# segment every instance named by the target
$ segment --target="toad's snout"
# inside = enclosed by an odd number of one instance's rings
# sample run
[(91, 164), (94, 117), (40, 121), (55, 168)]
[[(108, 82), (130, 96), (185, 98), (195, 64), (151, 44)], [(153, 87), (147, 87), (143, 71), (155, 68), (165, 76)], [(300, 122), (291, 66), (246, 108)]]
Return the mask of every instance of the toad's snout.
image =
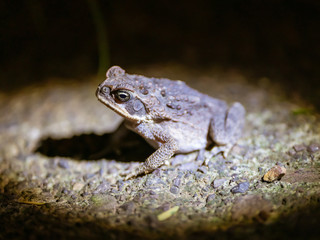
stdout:
[(100, 84), (97, 89), (95, 94), (97, 98), (99, 98), (103, 96), (106, 96), (110, 94), (110, 88), (104, 85)]
[(97, 87), (95, 94), (97, 98), (99, 95), (100, 90), (100, 86), (99, 84), (98, 89)]

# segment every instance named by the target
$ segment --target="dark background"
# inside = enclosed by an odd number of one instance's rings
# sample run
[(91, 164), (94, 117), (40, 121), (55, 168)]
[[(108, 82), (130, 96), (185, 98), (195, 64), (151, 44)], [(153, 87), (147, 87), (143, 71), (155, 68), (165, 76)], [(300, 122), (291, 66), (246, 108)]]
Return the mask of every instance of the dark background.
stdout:
[(105, 71), (108, 65), (116, 64), (125, 67), (147, 65), (147, 64), (178, 63), (198, 70), (219, 67), (223, 69), (237, 68), (258, 77), (266, 76), (279, 83), (287, 93), (298, 93), (304, 98), (320, 106), (320, 69), (320, 2), (316, 0), (276, 0), (263, 1), (259, 0), (199, 1), (138, 1), (120, 0), (114, 1), (84, 0), (70, 1), (60, 0), (52, 1), (30, 0), (15, 1), (11, 0), (0, 0), (1, 33), (0, 38), (0, 65), (1, 89), (12, 89), (51, 77), (84, 78), (100, 71)]

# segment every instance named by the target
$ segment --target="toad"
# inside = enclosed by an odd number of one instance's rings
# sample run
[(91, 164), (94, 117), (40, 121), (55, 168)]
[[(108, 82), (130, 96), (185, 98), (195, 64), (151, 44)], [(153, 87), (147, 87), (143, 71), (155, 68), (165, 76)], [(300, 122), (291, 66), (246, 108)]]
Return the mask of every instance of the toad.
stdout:
[(176, 153), (187, 153), (199, 150), (199, 154), (198, 158), (202, 159), (204, 151), (210, 146), (214, 146), (211, 151), (216, 154), (221, 152), (225, 154), (229, 152), (232, 147), (241, 136), (245, 121), (245, 108), (238, 102), (233, 103), (230, 107), (222, 100), (211, 97), (187, 86), (183, 81), (177, 80), (175, 81), (163, 78), (151, 78), (139, 75), (128, 74), (121, 68), (117, 66), (113, 66), (106, 73), (106, 80), (99, 85), (96, 91), (96, 95), (99, 101), (123, 117), (124, 121), (126, 127), (142, 136), (147, 142), (157, 150), (146, 159), (144, 163), (140, 164), (135, 170), (125, 173), (125, 180), (141, 175), (149, 173), (161, 166)]

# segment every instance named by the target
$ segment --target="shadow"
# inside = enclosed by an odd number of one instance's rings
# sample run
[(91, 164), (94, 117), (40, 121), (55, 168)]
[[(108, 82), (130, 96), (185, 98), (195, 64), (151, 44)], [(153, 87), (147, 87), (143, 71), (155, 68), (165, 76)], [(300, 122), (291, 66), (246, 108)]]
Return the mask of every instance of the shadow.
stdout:
[(122, 124), (115, 132), (108, 134), (101, 135), (93, 134), (83, 134), (69, 138), (56, 139), (49, 137), (40, 141), (35, 151), (42, 154), (50, 157), (54, 157), (58, 156), (63, 157), (68, 157), (80, 160), (86, 159), (87, 160), (98, 160), (104, 158), (124, 162), (137, 161), (144, 162), (146, 158), (152, 154), (154, 150), (141, 136), (127, 129)]
[[(180, 225), (176, 228), (164, 227), (164, 225), (157, 221), (141, 221), (138, 216), (134, 215), (128, 218), (123, 224), (111, 225), (107, 218), (102, 219), (96, 218), (86, 218), (85, 216), (90, 214), (90, 210), (84, 211), (77, 208), (64, 209), (64, 211), (54, 211), (57, 207), (56, 203), (52, 203), (40, 206), (21, 204), (14, 201), (15, 189), (18, 185), (18, 182), (10, 182), (10, 186), (6, 187), (4, 192), (0, 194), (2, 211), (0, 211), (0, 239), (78, 239), (175, 239), (197, 240), (222, 239), (264, 239), (268, 240), (279, 239), (319, 239), (320, 230), (319, 226), (320, 210), (319, 202), (312, 202), (307, 206), (301, 207), (294, 211), (280, 214), (276, 220), (271, 223), (266, 223), (261, 219), (243, 220), (238, 223), (230, 225), (227, 221), (225, 226), (217, 228), (214, 223), (207, 222), (202, 220), (200, 225), (198, 220), (200, 215), (195, 215), (194, 225)], [(139, 222), (139, 226), (132, 224), (136, 220)], [(315, 201), (319, 200), (319, 196), (314, 196)]]

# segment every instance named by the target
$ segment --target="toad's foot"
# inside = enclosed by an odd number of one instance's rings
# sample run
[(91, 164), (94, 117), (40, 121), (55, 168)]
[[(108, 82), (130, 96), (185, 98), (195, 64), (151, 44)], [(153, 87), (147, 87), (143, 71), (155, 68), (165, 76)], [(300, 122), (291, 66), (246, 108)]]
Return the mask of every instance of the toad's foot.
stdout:
[(155, 126), (153, 126), (152, 130), (146, 132), (146, 129), (141, 128), (142, 124), (140, 124), (140, 129), (138, 129), (140, 134), (142, 135), (146, 135), (150, 138), (148, 139), (156, 140), (161, 143), (161, 146), (152, 154), (147, 158), (145, 162), (135, 169), (130, 173), (126, 175), (125, 180), (135, 177), (140, 175), (149, 173), (156, 169), (165, 163), (165, 161), (171, 158), (178, 149), (178, 145), (174, 138), (162, 131), (162, 129)]
[(139, 176), (142, 175), (147, 174), (153, 171), (154, 169), (151, 168), (145, 165), (147, 164), (143, 163), (142, 164), (132, 170), (133, 169), (128, 170), (121, 174), (121, 176), (123, 176), (125, 181)]
[(153, 171), (165, 163), (165, 160), (169, 159), (173, 156), (176, 149), (177, 149), (177, 145), (176, 144), (173, 140), (169, 139), (169, 141), (164, 144), (158, 149), (150, 156), (147, 159), (144, 163), (140, 165), (130, 173), (126, 174), (125, 176), (125, 180), (127, 180), (138, 176), (143, 174), (147, 174)]
[(212, 158), (218, 155), (218, 154), (222, 154), (223, 158), (226, 159), (232, 150), (232, 149), (234, 145), (226, 145), (224, 146), (217, 146), (215, 147), (209, 152), (209, 156), (205, 158), (202, 165), (208, 166), (208, 164), (211, 159)]

